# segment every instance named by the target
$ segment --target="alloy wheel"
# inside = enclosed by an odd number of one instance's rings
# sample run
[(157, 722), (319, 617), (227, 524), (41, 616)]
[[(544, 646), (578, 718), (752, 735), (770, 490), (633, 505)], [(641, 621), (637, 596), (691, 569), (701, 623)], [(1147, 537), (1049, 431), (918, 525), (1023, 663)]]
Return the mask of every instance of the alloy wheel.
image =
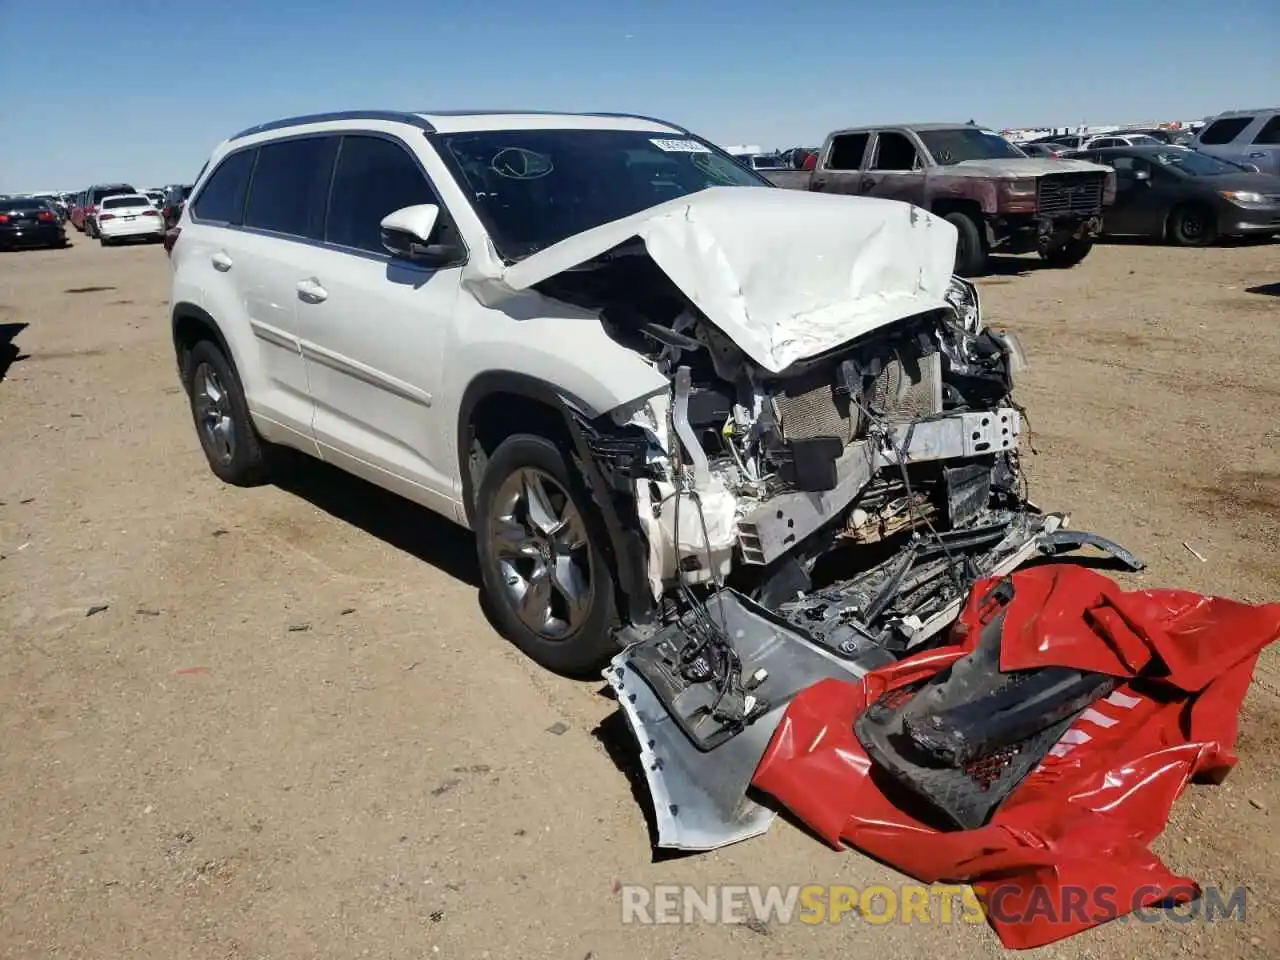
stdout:
[(574, 634), (588, 618), (593, 605), (595, 580), (587, 531), (583, 518), (562, 484), (544, 470), (528, 467), (514, 471), (498, 489), (488, 535), (507, 603), (523, 624), (544, 640), (562, 640)]
[(201, 363), (194, 372), (193, 379), (195, 415), (202, 442), (209, 454), (223, 464), (228, 464), (234, 459), (236, 438), (231, 406), (227, 391), (215, 370), (208, 363)]

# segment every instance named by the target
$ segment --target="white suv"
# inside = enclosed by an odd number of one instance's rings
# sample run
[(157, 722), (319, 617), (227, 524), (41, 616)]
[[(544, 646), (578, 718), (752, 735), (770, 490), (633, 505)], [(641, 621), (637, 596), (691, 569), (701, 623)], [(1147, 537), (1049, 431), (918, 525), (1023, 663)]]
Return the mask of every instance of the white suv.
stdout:
[(504, 633), (541, 664), (569, 674), (598, 668), (621, 644), (652, 636), (693, 613), (706, 628), (706, 598), (725, 590), (769, 610), (779, 623), (807, 621), (810, 639), (847, 652), (851, 635), (921, 641), (949, 620), (974, 577), (1021, 563), (1062, 520), (1026, 503), (1016, 453), (1021, 418), (1008, 393), (1020, 353), (1009, 337), (982, 329), (975, 288), (951, 277), (956, 229), (907, 203), (778, 189), (704, 140), (668, 122), (613, 114), (361, 112), (300, 117), (247, 129), (216, 148), (166, 246), (171, 255), (173, 340), (200, 439), (214, 473), (234, 485), (267, 480), (271, 446), (296, 447), (476, 530), (483, 585)]

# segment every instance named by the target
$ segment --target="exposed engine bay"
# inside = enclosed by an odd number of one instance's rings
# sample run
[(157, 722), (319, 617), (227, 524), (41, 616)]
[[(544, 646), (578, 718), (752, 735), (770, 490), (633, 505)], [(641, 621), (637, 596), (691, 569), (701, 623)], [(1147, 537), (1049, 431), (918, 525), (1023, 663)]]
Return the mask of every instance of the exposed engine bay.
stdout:
[(652, 616), (625, 621), (619, 636), (624, 648), (605, 673), (637, 738), (656, 807), (660, 845), (705, 850), (767, 830), (773, 814), (745, 796), (752, 773), (786, 706), (797, 693), (826, 676), (858, 676), (924, 645), (951, 624), (976, 580), (1009, 572), (1033, 557), (1089, 543), (1139, 569), (1142, 563), (1103, 538), (1066, 530), (1067, 516), (1042, 512), (1029, 500), (1018, 447), (1025, 416), (1013, 398), (1014, 377), (1027, 363), (1017, 337), (984, 327), (977, 288), (953, 277), (939, 306), (877, 325), (846, 342), (772, 370), (753, 358), (697, 308), (687, 285), (678, 287), (635, 239), (536, 283), (541, 294), (594, 311), (609, 337), (641, 357), (670, 382), (670, 390), (578, 424), (588, 481), (597, 499), (608, 498), (629, 536), (640, 543)]

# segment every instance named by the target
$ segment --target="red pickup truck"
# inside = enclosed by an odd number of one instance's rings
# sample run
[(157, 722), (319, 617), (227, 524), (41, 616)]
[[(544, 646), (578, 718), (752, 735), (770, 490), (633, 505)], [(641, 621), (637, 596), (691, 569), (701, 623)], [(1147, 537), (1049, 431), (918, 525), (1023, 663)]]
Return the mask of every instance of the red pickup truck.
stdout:
[(982, 272), (992, 251), (1012, 253), (1038, 252), (1050, 265), (1072, 266), (1086, 257), (1101, 229), (1104, 210), (1115, 198), (1115, 173), (1108, 167), (1076, 160), (1030, 157), (998, 134), (970, 124), (918, 124), (852, 128), (830, 133), (812, 170), (772, 172), (764, 175), (779, 186), (822, 192), (865, 195), (905, 201), (944, 217), (959, 230), (955, 271), (962, 276)]

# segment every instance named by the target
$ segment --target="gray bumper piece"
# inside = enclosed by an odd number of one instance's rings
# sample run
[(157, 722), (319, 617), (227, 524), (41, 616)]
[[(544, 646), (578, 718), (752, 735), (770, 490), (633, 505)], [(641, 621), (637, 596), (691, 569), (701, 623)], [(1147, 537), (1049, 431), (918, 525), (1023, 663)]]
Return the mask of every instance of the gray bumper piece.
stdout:
[(761, 835), (768, 830), (776, 814), (747, 797), (753, 775), (792, 698), (802, 690), (828, 677), (850, 680), (894, 659), (885, 652), (869, 651), (868, 662), (844, 660), (805, 640), (802, 636), (759, 615), (729, 590), (710, 597), (706, 604), (710, 616), (724, 625), (748, 673), (763, 667), (771, 676), (760, 689), (772, 708), (731, 739), (708, 752), (701, 752), (681, 729), (653, 691), (630, 664), (633, 647), (619, 653), (604, 673), (636, 738), (654, 806), (659, 846), (681, 850), (706, 851)]
[(1068, 529), (1061, 529), (1041, 535), (1040, 541), (1042, 552), (1051, 556), (1087, 545), (1092, 546), (1116, 559), (1132, 572), (1140, 572), (1146, 568), (1145, 562), (1115, 542), (1096, 534)]

